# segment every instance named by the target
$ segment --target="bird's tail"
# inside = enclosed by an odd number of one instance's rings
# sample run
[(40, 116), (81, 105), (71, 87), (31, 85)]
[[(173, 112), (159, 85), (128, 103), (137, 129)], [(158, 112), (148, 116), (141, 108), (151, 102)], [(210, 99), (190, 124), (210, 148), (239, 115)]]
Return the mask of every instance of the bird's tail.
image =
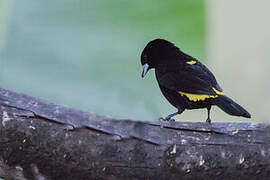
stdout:
[(251, 115), (245, 109), (228, 97), (223, 95), (221, 95), (217, 98), (215, 98), (216, 100), (216, 105), (220, 108), (225, 112), (231, 115), (236, 116), (242, 116), (247, 118), (251, 118)]

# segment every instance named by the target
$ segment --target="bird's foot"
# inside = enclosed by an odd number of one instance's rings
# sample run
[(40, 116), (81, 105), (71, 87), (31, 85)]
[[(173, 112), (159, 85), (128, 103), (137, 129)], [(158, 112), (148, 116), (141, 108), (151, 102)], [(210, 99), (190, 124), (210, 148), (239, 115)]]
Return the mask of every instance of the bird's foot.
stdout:
[(175, 119), (168, 117), (165, 118), (161, 117), (160, 116), (159, 121), (173, 122), (175, 121)]
[(211, 124), (211, 119), (209, 117), (206, 121), (206, 123)]
[(171, 121), (175, 121), (175, 119), (171, 118), (178, 114), (180, 113), (178, 112), (171, 114), (166, 117), (167, 118), (162, 118), (162, 117), (158, 120), (163, 121), (168, 121), (166, 122), (170, 121), (173, 122)]

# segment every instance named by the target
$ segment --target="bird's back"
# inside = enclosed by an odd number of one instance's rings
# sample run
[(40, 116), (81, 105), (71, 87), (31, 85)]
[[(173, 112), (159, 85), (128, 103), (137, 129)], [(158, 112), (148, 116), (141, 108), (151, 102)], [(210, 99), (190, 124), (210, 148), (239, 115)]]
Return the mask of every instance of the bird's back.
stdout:
[[(164, 64), (160, 64), (155, 68), (155, 72), (158, 83), (161, 90), (163, 94), (170, 103), (176, 107), (182, 106), (180, 107), (187, 109), (192, 109), (203, 108), (211, 104), (212, 101), (211, 98), (203, 98), (205, 97), (216, 96), (215, 90), (222, 93), (222, 90), (218, 84), (214, 76), (208, 68), (196, 59), (182, 52), (179, 55), (174, 57), (174, 60), (169, 60), (169, 63)], [(190, 98), (192, 95), (194, 99), (191, 99), (186, 96), (185, 97), (185, 93), (190, 94)], [(199, 95), (196, 97), (194, 96)]]

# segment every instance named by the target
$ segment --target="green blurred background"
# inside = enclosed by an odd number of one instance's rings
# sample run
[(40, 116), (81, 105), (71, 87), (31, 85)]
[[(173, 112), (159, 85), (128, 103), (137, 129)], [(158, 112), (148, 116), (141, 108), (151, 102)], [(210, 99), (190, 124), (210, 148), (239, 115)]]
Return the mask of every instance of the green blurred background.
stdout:
[(87, 111), (119, 118), (143, 120), (157, 120), (160, 116), (164, 116), (176, 110), (163, 97), (156, 83), (153, 71), (149, 73), (145, 79), (141, 80), (140, 54), (147, 42), (156, 38), (165, 38), (177, 44), (183, 50), (202, 60), (205, 56), (205, 9), (203, 0), (151, 0), (147, 1), (139, 0), (135, 1), (121, 0), (68, 0), (64, 1), (10, 0), (0, 0), (0, 81), (1, 87), (24, 93), (45, 99), (52, 102)]

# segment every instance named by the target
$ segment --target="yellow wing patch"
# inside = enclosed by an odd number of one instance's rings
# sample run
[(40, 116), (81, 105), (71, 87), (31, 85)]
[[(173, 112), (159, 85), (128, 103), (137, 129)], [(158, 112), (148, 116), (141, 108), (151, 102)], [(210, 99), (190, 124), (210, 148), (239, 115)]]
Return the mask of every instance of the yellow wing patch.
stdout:
[(196, 64), (196, 61), (194, 60), (190, 60), (192, 61), (187, 61), (186, 63), (191, 65)]
[(179, 91), (178, 91), (182, 96), (186, 96), (190, 101), (195, 101), (193, 102), (199, 101), (203, 101), (208, 98), (214, 98), (218, 97), (217, 95), (213, 96), (213, 95), (197, 94), (186, 93)]
[(220, 91), (216, 90), (218, 89), (212, 88), (215, 92), (215, 93), (219, 95), (223, 95), (224, 93)]
[(219, 94), (220, 95), (224, 94), (224, 93), (219, 91), (214, 88), (212, 88), (216, 93), (218, 95), (212, 95), (198, 94), (184, 93), (186, 92), (178, 91), (178, 92), (181, 96), (185, 96), (191, 101), (197, 102), (198, 101), (203, 101), (208, 98), (217, 98)]

